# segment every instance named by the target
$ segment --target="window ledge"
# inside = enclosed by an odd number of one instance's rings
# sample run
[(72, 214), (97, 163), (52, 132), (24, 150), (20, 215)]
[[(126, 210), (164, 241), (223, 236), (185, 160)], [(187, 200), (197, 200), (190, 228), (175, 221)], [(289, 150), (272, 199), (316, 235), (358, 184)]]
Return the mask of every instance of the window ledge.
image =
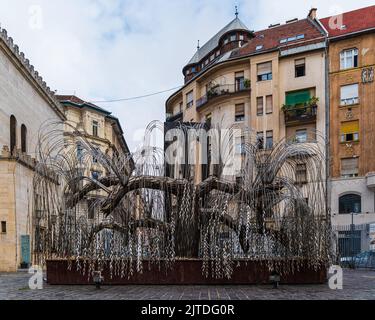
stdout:
[(344, 105), (339, 105), (339, 108), (346, 108), (359, 107), (360, 105), (360, 103), (354, 103), (356, 104)]

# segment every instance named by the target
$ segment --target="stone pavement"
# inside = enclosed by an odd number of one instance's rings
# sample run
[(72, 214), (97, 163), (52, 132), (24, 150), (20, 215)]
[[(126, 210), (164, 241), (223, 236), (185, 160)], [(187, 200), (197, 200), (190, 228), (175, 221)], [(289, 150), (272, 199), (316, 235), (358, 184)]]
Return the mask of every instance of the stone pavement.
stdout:
[(260, 286), (180, 286), (123, 286), (103, 287), (99, 291), (93, 286), (50, 286), (45, 284), (43, 290), (30, 290), (28, 286), (29, 274), (25, 273), (0, 274), (0, 300), (270, 300), (314, 300), (318, 299), (329, 300), (355, 299), (364, 300), (375, 300), (375, 271), (349, 270), (344, 270), (343, 281), (344, 286), (343, 290), (332, 290), (326, 285), (304, 285), (282, 286), (277, 290), (268, 285)]

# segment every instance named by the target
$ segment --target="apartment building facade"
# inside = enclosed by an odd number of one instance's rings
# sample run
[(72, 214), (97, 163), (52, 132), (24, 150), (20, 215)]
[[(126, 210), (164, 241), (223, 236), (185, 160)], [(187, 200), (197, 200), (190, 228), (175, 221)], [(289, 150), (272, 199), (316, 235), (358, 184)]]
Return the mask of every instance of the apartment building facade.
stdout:
[[(89, 179), (80, 181), (82, 185), (88, 183), (90, 179), (96, 180), (110, 175), (101, 164), (100, 157), (107, 157), (110, 159), (125, 157), (130, 157), (130, 151), (124, 137), (122, 128), (119, 119), (115, 117), (108, 111), (92, 103), (85, 101), (74, 95), (59, 95), (57, 97), (62, 105), (66, 120), (64, 126), (64, 138), (67, 142), (66, 153), (70, 156), (77, 160), (77, 169), (82, 176)], [(90, 193), (90, 199), (79, 205), (79, 211), (87, 215), (87, 219), (91, 221), (99, 221), (103, 218), (95, 206), (95, 202), (106, 195), (101, 191), (95, 191)], [(131, 164), (124, 169), (124, 175), (130, 175), (134, 167), (131, 159)], [(87, 150), (87, 148), (93, 148), (94, 150)], [(86, 140), (90, 145), (85, 145)], [(77, 131), (80, 138), (77, 138)], [(94, 151), (97, 151), (96, 156)]]
[[(330, 126), (330, 175), (331, 179), (330, 188), (330, 202), (333, 224), (337, 226), (349, 225), (353, 222), (357, 225), (363, 225), (362, 229), (354, 230), (356, 238), (356, 253), (361, 250), (360, 242), (367, 244), (361, 249), (369, 249), (369, 223), (375, 223), (375, 166), (374, 162), (375, 134), (375, 84), (374, 80), (375, 60), (375, 5), (345, 13), (339, 16), (329, 17), (320, 20), (326, 31), (329, 41), (329, 50)], [(348, 237), (352, 230), (341, 231), (341, 238)]]
[[(326, 40), (323, 29), (316, 19), (312, 9), (307, 18), (300, 20), (295, 19), (280, 25), (271, 25), (268, 29), (255, 32), (250, 31), (237, 16), (202, 47), (196, 53), (183, 70), (185, 85), (166, 101), (167, 126), (178, 123), (208, 123), (209, 127), (232, 128), (230, 127), (251, 128), (260, 148), (269, 150), (276, 143), (286, 139), (296, 139), (302, 143), (313, 143), (320, 139), (323, 150), (326, 133), (326, 72)], [(202, 170), (196, 170), (194, 178), (197, 183), (206, 177)], [(236, 147), (242, 143), (242, 137), (236, 137)], [(178, 169), (174, 169), (173, 176), (182, 177)]]

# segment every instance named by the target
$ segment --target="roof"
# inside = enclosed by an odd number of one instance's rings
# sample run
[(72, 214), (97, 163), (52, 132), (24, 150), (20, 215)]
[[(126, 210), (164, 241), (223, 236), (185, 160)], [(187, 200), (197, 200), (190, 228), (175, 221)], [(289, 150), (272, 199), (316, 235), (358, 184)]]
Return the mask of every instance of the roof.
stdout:
[[(166, 103), (180, 91), (191, 82), (218, 64), (228, 61), (262, 53), (270, 51), (288, 49), (299, 47), (306, 46), (305, 50), (312, 50), (321, 48), (321, 46), (314, 46), (314, 44), (325, 42), (325, 34), (322, 28), (314, 21), (310, 18), (304, 18), (306, 19), (299, 20), (276, 26), (263, 30), (255, 32), (253, 38), (246, 44), (243, 47), (235, 49), (226, 53), (200, 72), (198, 73), (181, 88), (171, 95), (168, 99)], [(281, 43), (280, 40), (298, 36), (299, 35), (303, 35), (303, 39), (296, 39), (285, 43)], [(257, 48), (258, 46), (262, 46), (261, 49)], [(223, 29), (224, 31), (230, 24)], [(215, 39), (216, 36), (210, 40)]]
[(197, 63), (207, 55), (219, 45), (219, 41), (222, 36), (227, 33), (231, 31), (238, 30), (245, 30), (250, 32), (250, 31), (242, 21), (237, 17), (233, 20), (221, 30), (199, 49), (188, 63), (188, 65)]
[[(325, 37), (312, 20), (307, 18), (267, 29), (255, 32), (255, 37), (249, 41), (246, 45), (239, 49), (238, 55), (241, 56), (253, 53), (272, 50), (280, 48), (296, 46), (300, 44), (306, 44), (306, 42), (312, 43), (316, 41), (322, 40)], [(300, 35), (304, 35), (303, 39), (298, 39), (282, 44), (280, 40), (297, 36)], [(262, 46), (262, 49), (256, 50), (258, 46)]]
[(83, 108), (83, 107), (87, 107), (93, 109), (98, 112), (105, 113), (103, 114), (109, 115), (112, 113), (96, 105), (89, 102), (87, 102), (74, 95), (56, 95), (57, 99), (63, 104), (68, 104), (66, 103), (74, 104), (75, 106)]
[(60, 100), (61, 103), (65, 105), (67, 104), (72, 105), (79, 108), (83, 108), (87, 107), (92, 109), (98, 112), (103, 113), (106, 118), (112, 120), (110, 121), (114, 121), (117, 127), (118, 131), (118, 135), (122, 143), (123, 148), (125, 153), (130, 153), (130, 151), (125, 139), (123, 135), (124, 133), (120, 122), (118, 118), (112, 115), (112, 113), (96, 105), (89, 102), (87, 102), (78, 97), (74, 95), (56, 95), (57, 99)]
[[(341, 28), (341, 22), (340, 19), (334, 19), (338, 16), (333, 16), (320, 19), (320, 21), (323, 25), (329, 34), (329, 38), (343, 36), (358, 32), (363, 31), (370, 29), (375, 28), (375, 5), (371, 6), (348, 12), (343, 13), (342, 18), (342, 22), (343, 28)], [(339, 23), (340, 25), (336, 28), (331, 28), (330, 24), (331, 25), (336, 25)], [(331, 20), (334, 23), (330, 23)]]

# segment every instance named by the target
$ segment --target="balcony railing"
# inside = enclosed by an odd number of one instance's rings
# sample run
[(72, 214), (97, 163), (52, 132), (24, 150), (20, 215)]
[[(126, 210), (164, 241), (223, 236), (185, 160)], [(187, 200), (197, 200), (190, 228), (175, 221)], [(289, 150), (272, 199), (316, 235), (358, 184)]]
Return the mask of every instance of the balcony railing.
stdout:
[(221, 96), (232, 95), (241, 92), (250, 91), (250, 87), (248, 83), (241, 81), (236, 84), (226, 85), (218, 85), (211, 88), (204, 96), (197, 100), (196, 104), (197, 108), (199, 108), (203, 106), (213, 99), (214, 99)]
[(303, 106), (289, 107), (284, 107), (284, 109), (285, 121), (286, 125), (292, 125), (296, 123), (299, 123), (312, 122), (316, 121), (317, 113), (317, 105), (311, 105), (307, 104)]
[(181, 111), (176, 114), (168, 113), (167, 112), (166, 118), (166, 122), (173, 122), (181, 119), (182, 121), (183, 113)]

